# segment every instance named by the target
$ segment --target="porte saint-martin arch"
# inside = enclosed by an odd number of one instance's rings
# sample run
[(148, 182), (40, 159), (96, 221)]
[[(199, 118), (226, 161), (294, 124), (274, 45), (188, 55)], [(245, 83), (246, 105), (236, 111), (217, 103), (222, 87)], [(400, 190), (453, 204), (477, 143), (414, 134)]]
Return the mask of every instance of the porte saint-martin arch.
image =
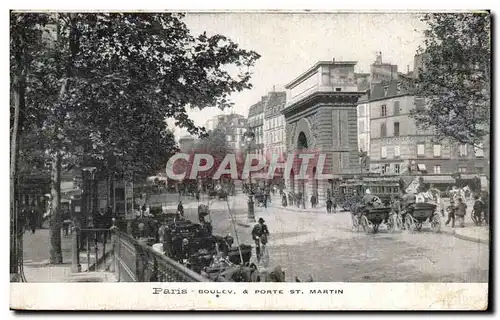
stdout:
[[(358, 92), (354, 74), (355, 61), (333, 61), (319, 62), (285, 86), (287, 90), (287, 104), (283, 112), (286, 123), (286, 147), (288, 155), (292, 155), (304, 150), (311, 150), (326, 155), (323, 173), (330, 173), (337, 175), (357, 173), (359, 169), (359, 162), (357, 140), (357, 101), (364, 92)], [(286, 179), (287, 190), (302, 193), (306, 202), (309, 202), (311, 195), (316, 192), (320, 206), (326, 202), (327, 189), (331, 188), (331, 181), (316, 179), (316, 168), (309, 168), (313, 175), (309, 174), (306, 179), (297, 179), (297, 168), (295, 165)]]

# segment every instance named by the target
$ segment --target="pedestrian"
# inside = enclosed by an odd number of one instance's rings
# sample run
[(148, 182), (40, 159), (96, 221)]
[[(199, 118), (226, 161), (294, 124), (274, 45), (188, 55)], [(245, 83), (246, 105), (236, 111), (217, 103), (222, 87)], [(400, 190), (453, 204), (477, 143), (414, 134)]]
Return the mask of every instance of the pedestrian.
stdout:
[(329, 196), (326, 201), (327, 213), (332, 213), (332, 208), (333, 202), (331, 198)]
[(449, 204), (451, 205), (447, 207), (448, 215), (448, 219), (445, 223), (446, 227), (450, 222), (450, 221), (452, 222), (452, 226), (450, 227), (454, 228), (455, 226), (455, 206), (453, 204)]
[(32, 234), (35, 234), (36, 230), (36, 223), (37, 225), (36, 217), (36, 213), (34, 209), (29, 209), (27, 210), (26, 211), (27, 219), (29, 228), (32, 232)]
[(314, 194), (312, 194), (310, 199), (311, 205), (312, 208), (316, 208), (316, 195)]
[(464, 202), (462, 198), (458, 198), (458, 204), (456, 207), (456, 214), (455, 212), (459, 225), (459, 227), (462, 228), (464, 227), (464, 220), (466, 213), (467, 206)]
[(172, 258), (173, 254), (172, 246), (173, 244), (173, 239), (171, 231), (168, 226), (166, 224), (163, 230), (163, 246), (164, 254), (168, 257)]
[(473, 213), (472, 211), (473, 220), (478, 221), (475, 223), (479, 225), (484, 214), (484, 204), (483, 202), (478, 195), (475, 195), (474, 197), (475, 201), (473, 207)]
[(184, 217), (184, 209), (182, 204), (182, 200), (181, 202), (180, 200), (177, 208), (178, 213), (183, 217)]
[(261, 216), (261, 218), (259, 218), (258, 222), (254, 227), (251, 234), (256, 246), (256, 253), (257, 261), (260, 262), (261, 258), (261, 243), (265, 246), (267, 243), (267, 239), (269, 235), (269, 232), (264, 220)]
[(287, 197), (285, 193), (283, 193), (282, 196), (282, 205), (285, 209), (287, 206)]
[(264, 193), (264, 199), (263, 203), (265, 208), (267, 208), (268, 194), (266, 190)]
[(481, 198), (484, 205), (484, 209), (483, 209), (486, 226), (487, 225), (489, 224), (490, 214), (490, 209), (489, 194), (488, 192), (484, 192), (483, 196)]
[(288, 201), (290, 205), (291, 206), (295, 205), (294, 204), (292, 192), (289, 192), (288, 195)]
[(200, 197), (200, 192), (198, 189), (196, 192), (196, 199), (199, 203)]
[(333, 212), (336, 213), (337, 211), (337, 203), (336, 199), (333, 199)]

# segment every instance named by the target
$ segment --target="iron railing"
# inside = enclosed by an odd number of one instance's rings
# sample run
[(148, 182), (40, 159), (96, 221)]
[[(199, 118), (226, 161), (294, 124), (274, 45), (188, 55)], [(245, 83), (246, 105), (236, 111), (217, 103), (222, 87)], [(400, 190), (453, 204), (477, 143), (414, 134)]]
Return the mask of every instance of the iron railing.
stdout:
[[(86, 228), (82, 229), (75, 229), (73, 235), (73, 243), (72, 272), (81, 272), (81, 263), (83, 262), (87, 265), (86, 272), (97, 271), (100, 264), (104, 262), (110, 250), (112, 250), (111, 233), (111, 229), (95, 229)], [(81, 253), (83, 253), (83, 259), (81, 259)]]
[(156, 251), (151, 247), (127, 234), (123, 232), (115, 230), (113, 234), (113, 256), (114, 260), (112, 269), (117, 276), (119, 282), (207, 282), (209, 280), (196, 273), (184, 266), (164, 255)]

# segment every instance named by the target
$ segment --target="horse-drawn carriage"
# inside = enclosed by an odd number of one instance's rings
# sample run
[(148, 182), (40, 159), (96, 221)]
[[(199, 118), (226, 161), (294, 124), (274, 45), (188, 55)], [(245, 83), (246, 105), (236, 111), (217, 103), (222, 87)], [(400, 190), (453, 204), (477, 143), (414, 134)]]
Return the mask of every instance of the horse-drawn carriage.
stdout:
[(441, 221), (439, 213), (436, 210), (437, 206), (435, 204), (426, 202), (418, 202), (415, 195), (410, 194), (406, 196), (403, 200), (402, 217), (404, 217), (404, 227), (407, 231), (412, 232), (421, 230), (424, 223), (426, 222), (430, 223), (431, 229), (435, 232), (439, 232), (441, 227)]
[(380, 225), (385, 224), (389, 232), (393, 232), (401, 226), (401, 222), (397, 215), (390, 206), (384, 205), (378, 196), (365, 195), (362, 202), (356, 205), (354, 210), (351, 212), (353, 227), (353, 229), (358, 230), (361, 228), (368, 233), (370, 229), (375, 233), (378, 232)]

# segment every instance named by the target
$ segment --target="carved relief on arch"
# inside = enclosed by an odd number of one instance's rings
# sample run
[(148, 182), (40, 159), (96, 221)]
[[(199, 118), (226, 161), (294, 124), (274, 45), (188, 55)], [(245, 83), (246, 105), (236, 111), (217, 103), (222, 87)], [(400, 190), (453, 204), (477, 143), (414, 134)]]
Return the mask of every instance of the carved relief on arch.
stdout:
[(286, 126), (286, 138), (287, 148), (289, 152), (295, 150), (295, 142), (296, 144), (295, 137), (295, 133), (297, 124), (296, 122), (294, 123), (287, 123)]

